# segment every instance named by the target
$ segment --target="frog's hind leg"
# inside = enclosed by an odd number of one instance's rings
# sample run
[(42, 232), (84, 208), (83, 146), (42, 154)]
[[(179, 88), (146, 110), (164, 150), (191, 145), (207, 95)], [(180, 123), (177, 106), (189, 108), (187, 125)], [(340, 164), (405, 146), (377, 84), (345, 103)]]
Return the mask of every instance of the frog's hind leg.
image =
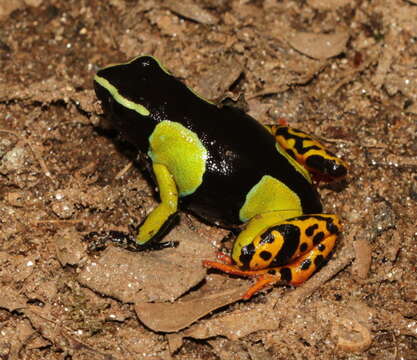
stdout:
[(230, 274), (247, 277), (256, 277), (258, 281), (244, 294), (243, 299), (248, 299), (254, 294), (266, 286), (282, 281), (294, 285), (298, 285), (307, 280), (316, 270), (322, 266), (334, 247), (337, 236), (341, 228), (340, 220), (336, 215), (328, 214), (317, 214), (305, 215), (286, 220), (276, 221), (276, 213), (272, 212), (257, 216), (250, 221), (246, 229), (240, 233), (234, 244), (233, 259), (236, 265), (224, 264), (212, 261), (203, 262), (204, 266), (217, 269)]
[(249, 299), (257, 292), (266, 287), (279, 281), (284, 281), (292, 285), (296, 286), (301, 284), (311, 277), (312, 274), (323, 266), (328, 258), (335, 244), (337, 235), (331, 235), (325, 239), (319, 244), (315, 246), (305, 254), (292, 263), (284, 266), (268, 268), (266, 273), (262, 274), (257, 278), (257, 282), (249, 288), (243, 296), (243, 299)]
[(314, 179), (328, 182), (343, 178), (347, 175), (347, 166), (345, 162), (326, 149), (324, 145), (319, 142), (316, 138), (300, 130), (280, 125), (271, 125), (266, 127), (275, 138), (276, 142), (292, 157), (306, 168), (309, 172), (313, 174)]

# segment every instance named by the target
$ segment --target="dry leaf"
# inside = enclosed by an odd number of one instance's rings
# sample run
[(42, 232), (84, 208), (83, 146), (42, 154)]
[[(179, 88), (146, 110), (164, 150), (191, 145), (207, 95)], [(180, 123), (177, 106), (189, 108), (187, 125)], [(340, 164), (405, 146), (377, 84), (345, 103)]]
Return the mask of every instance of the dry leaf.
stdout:
[(368, 349), (372, 342), (372, 338), (370, 330), (363, 325), (358, 321), (354, 319), (343, 317), (339, 317), (334, 319), (331, 332), (332, 337), (336, 339), (337, 343), (337, 347), (344, 351), (349, 352), (362, 352)]
[(202, 8), (197, 4), (193, 1), (187, 0), (178, 1), (172, 0), (167, 0), (163, 3), (173, 12), (185, 18), (187, 18), (203, 24), (217, 24), (219, 21), (219, 19), (206, 10)]
[(136, 303), (135, 310), (139, 318), (146, 326), (155, 331), (170, 332), (176, 332), (186, 327), (212, 311), (239, 300), (242, 298), (242, 294), (247, 290), (248, 286), (238, 286), (233, 289), (218, 292), (192, 300), (182, 300), (172, 303)]
[(372, 252), (369, 243), (366, 239), (360, 239), (353, 241), (353, 245), (355, 252), (355, 260), (352, 266), (352, 273), (360, 279), (365, 279), (368, 277), (368, 273), (371, 265), (372, 256)]
[(323, 10), (330, 10), (337, 9), (337, 8), (345, 6), (351, 3), (351, 0), (308, 0), (308, 4), (312, 7), (316, 9)]
[(213, 258), (214, 252), (209, 242), (183, 225), (175, 227), (164, 239), (164, 241), (178, 241), (180, 245), (176, 248), (165, 249), (160, 251), (140, 252), (132, 252), (111, 246), (105, 250), (101, 257), (96, 261), (90, 261), (79, 275), (79, 281), (84, 285), (100, 293), (112, 296), (124, 302), (165, 301), (173, 301), (204, 279), (206, 271), (202, 266), (202, 259)]
[(234, 59), (232, 58), (220, 62), (216, 65), (210, 68), (210, 70), (203, 74), (200, 79), (198, 83), (197, 88), (198, 93), (205, 98), (212, 100), (223, 96), (230, 87), (239, 77), (243, 70), (242, 65)]
[(74, 265), (78, 264), (82, 258), (85, 254), (85, 250), (86, 246), (81, 242), (79, 232), (77, 232), (73, 229), (63, 229), (56, 234), (55, 238), (56, 250), (56, 254), (58, 259), (62, 266), (69, 264)]
[(313, 58), (322, 60), (337, 56), (345, 50), (346, 44), (349, 38), (349, 33), (342, 31), (331, 34), (323, 34), (300, 32), (294, 34), (288, 38), (289, 44), (295, 49), (301, 53)]
[(4, 286), (0, 287), (0, 293), (2, 294), (0, 297), (0, 308), (4, 308), (8, 310), (9, 311), (14, 311), (18, 309), (21, 309), (26, 307), (26, 298), (12, 288), (7, 286)]
[(239, 310), (228, 314), (223, 314), (217, 317), (198, 323), (182, 333), (184, 337), (192, 337), (198, 339), (204, 339), (215, 336), (224, 336), (232, 340), (236, 340), (251, 333), (262, 330), (274, 330), (279, 326), (279, 322), (271, 311), (270, 306), (263, 304), (253, 306), (250, 310), (240, 311)]

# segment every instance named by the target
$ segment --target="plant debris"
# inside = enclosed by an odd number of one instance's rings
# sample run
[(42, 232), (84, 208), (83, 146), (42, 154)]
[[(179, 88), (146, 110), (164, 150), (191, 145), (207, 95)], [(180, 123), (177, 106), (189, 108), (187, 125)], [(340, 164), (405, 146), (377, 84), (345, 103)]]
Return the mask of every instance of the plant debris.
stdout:
[[(71, 2), (60, 0), (23, 0), (0, 2), (0, 64), (0, 285), (3, 294), (0, 298), (0, 358), (45, 359), (67, 358), (176, 360), (189, 359), (274, 358), (280, 359), (417, 358), (416, 255), (415, 219), (417, 195), (416, 179), (417, 77), (415, 61), (417, 53), (417, 6), (414, 0), (356, 2), (339, 0), (275, 1), (200, 1), (124, 0)], [(202, 96), (217, 103), (228, 97), (263, 124), (275, 124), (283, 119), (291, 125), (321, 138), (328, 147), (349, 164), (349, 176), (344, 183), (317, 186), (325, 212), (339, 214), (344, 226), (330, 262), (300, 287), (274, 286), (243, 302), (240, 297), (253, 282), (204, 269), (201, 261), (214, 258), (220, 248), (231, 249), (233, 241), (229, 231), (200, 221), (189, 213), (182, 215), (179, 222), (162, 241), (178, 241), (179, 247), (151, 252), (132, 252), (109, 243), (88, 252), (87, 234), (119, 232), (131, 235), (158, 201), (154, 186), (136, 164), (137, 153), (107, 128), (102, 128), (102, 111), (93, 91), (92, 78), (99, 67), (128, 60), (142, 54), (154, 55), (175, 75)]]

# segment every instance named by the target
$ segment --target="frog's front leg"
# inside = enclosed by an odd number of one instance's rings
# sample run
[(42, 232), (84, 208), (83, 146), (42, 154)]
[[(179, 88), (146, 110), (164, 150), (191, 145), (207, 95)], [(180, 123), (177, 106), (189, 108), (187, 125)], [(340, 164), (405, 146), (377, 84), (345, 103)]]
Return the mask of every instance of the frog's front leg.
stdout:
[(292, 157), (298, 162), (306, 168), (309, 172), (313, 174), (314, 179), (328, 182), (346, 177), (347, 171), (347, 167), (346, 163), (331, 152), (325, 148), (325, 146), (312, 136), (300, 130), (280, 125), (266, 126), (275, 138), (277, 143)]
[(161, 202), (147, 217), (145, 221), (140, 228), (136, 240), (139, 245), (143, 245), (157, 235), (163, 228), (163, 227), (173, 215), (177, 212), (178, 204), (178, 193), (176, 184), (172, 175), (165, 165), (154, 163), (153, 166), (153, 171), (155, 175), (159, 190)]
[(325, 261), (329, 256), (335, 244), (337, 235), (341, 228), (340, 221), (336, 215), (324, 214), (305, 215), (287, 220), (277, 222), (275, 211), (254, 217), (249, 223), (247, 227), (236, 239), (233, 250), (232, 257), (236, 265), (229, 265), (211, 261), (204, 261), (204, 265), (209, 268), (214, 268), (234, 275), (257, 278), (257, 282), (244, 294), (243, 298), (247, 299), (264, 287), (280, 281), (284, 281), (293, 285), (298, 285), (307, 280)]

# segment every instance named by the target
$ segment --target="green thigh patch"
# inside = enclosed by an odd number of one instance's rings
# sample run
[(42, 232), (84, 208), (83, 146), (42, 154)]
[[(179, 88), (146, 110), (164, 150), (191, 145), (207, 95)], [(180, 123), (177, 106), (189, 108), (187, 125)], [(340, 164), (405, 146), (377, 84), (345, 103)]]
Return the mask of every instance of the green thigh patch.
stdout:
[(150, 148), (148, 153), (153, 162), (165, 165), (173, 176), (179, 192), (180, 196), (190, 195), (201, 185), (204, 173), (206, 169), (207, 151), (206, 149), (196, 134), (179, 123), (165, 120), (157, 125), (154, 130), (149, 139), (150, 143)]
[(277, 221), (298, 216), (302, 214), (302, 209), (301, 202), (297, 194), (291, 190), (288, 186), (271, 176), (265, 175), (257, 184), (253, 186), (246, 196), (246, 200), (239, 213), (240, 221), (245, 222), (257, 215), (266, 213), (267, 212), (277, 211), (282, 212), (282, 218), (277, 217)]

